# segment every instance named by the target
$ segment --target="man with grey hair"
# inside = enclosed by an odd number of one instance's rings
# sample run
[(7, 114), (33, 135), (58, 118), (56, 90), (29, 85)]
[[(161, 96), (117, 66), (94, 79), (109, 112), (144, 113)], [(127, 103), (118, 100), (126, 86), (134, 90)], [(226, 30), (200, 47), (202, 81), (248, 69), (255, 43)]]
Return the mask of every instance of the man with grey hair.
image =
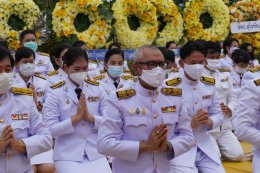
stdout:
[(150, 45), (146, 45), (136, 49), (133, 67), (135, 74), (139, 76), (139, 81), (128, 88), (124, 88), (110, 94), (107, 101), (107, 105), (104, 111), (105, 117), (101, 124), (98, 134), (98, 142), (97, 146), (99, 153), (114, 157), (112, 164), (114, 173), (130, 173), (134, 172), (141, 173), (174, 173), (170, 165), (170, 160), (188, 151), (194, 144), (193, 135), (190, 126), (190, 119), (187, 115), (185, 106), (181, 103), (181, 98), (182, 92), (181, 88), (172, 88), (162, 87), (165, 75), (164, 71), (167, 65), (162, 54), (158, 48)]

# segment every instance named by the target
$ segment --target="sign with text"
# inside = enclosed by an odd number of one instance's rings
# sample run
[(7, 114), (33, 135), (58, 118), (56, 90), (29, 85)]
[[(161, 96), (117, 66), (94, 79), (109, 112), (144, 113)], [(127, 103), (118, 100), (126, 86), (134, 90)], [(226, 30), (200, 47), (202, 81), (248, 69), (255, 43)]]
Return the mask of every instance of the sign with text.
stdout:
[[(107, 51), (106, 49), (100, 49), (98, 50), (88, 50), (88, 55), (90, 60), (104, 60), (105, 56), (105, 55)], [(124, 52), (124, 56), (126, 60), (133, 60), (135, 50), (123, 50)]]
[(231, 29), (231, 33), (235, 34), (238, 33), (247, 33), (260, 32), (260, 20), (256, 21), (252, 21), (238, 22), (231, 23), (230, 27)]

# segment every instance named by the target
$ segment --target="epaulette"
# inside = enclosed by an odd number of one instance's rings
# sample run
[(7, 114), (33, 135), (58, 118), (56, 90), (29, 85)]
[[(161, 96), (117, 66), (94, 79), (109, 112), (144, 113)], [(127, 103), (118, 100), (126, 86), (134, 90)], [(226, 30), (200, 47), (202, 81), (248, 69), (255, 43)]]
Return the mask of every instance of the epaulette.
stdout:
[(38, 52), (38, 54), (49, 57), (50, 55), (47, 53), (42, 52)]
[(105, 71), (104, 70), (100, 70), (100, 74), (105, 74)]
[(55, 84), (49, 87), (52, 89), (55, 89), (60, 87), (64, 85), (65, 83), (65, 81), (61, 81), (61, 82)]
[(260, 66), (256, 66), (256, 67), (250, 69), (250, 72), (254, 73), (260, 71)]
[(200, 81), (206, 84), (213, 85), (215, 85), (215, 79), (214, 78), (202, 76), (200, 79)]
[(227, 68), (218, 68), (218, 71), (221, 72), (231, 72), (231, 70)]
[(162, 88), (161, 91), (161, 93), (167, 96), (182, 96), (182, 89), (180, 88)]
[(28, 88), (24, 88), (12, 87), (11, 90), (12, 93), (19, 95), (24, 95), (33, 96), (33, 92), (32, 89)]
[(260, 86), (260, 79), (256, 79), (258, 80), (254, 80), (254, 83), (257, 85), (255, 86)]
[(97, 86), (99, 86), (99, 82), (94, 81), (87, 78), (85, 80), (86, 83), (91, 84)]
[(36, 73), (36, 74), (33, 75), (44, 80), (48, 80), (46, 78)]
[(179, 76), (178, 78), (174, 78), (166, 81), (166, 85), (169, 86), (174, 86), (179, 84), (183, 81), (182, 80)]
[(55, 70), (52, 71), (47, 74), (49, 77), (50, 77), (55, 75), (59, 73), (59, 71)]
[(135, 78), (131, 75), (124, 75), (120, 77), (124, 80), (133, 80)]
[(119, 100), (131, 97), (136, 95), (136, 91), (134, 89), (130, 89), (128, 90), (121, 90), (116, 92), (117, 96)]
[(90, 63), (97, 64), (97, 62), (92, 60), (87, 61)]
[(177, 68), (172, 68), (170, 72), (177, 73), (179, 72), (179, 69)]
[(129, 70), (124, 70), (124, 73), (131, 73), (131, 71)]
[(106, 77), (104, 76), (106, 75), (102, 74), (94, 77), (92, 78), (95, 80), (100, 80)]

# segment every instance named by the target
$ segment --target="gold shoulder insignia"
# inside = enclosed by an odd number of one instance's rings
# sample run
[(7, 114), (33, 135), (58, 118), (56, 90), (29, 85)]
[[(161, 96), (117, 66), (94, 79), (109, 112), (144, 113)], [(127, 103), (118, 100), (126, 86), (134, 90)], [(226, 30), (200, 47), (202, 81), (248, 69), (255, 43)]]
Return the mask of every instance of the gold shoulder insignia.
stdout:
[(182, 80), (179, 76), (178, 78), (174, 78), (166, 81), (166, 85), (169, 86), (174, 86), (179, 84), (183, 81)]
[(172, 68), (170, 72), (177, 73), (179, 72), (179, 69), (177, 68)]
[(19, 95), (24, 95), (33, 96), (33, 92), (32, 89), (28, 88), (22, 88), (12, 87), (11, 90), (12, 93)]
[(106, 77), (105, 76), (105, 75), (102, 74), (94, 77), (92, 78), (95, 80), (100, 80)]
[(50, 55), (47, 53), (42, 52), (38, 52), (38, 54), (49, 57)]
[(97, 62), (92, 60), (87, 61), (90, 63), (97, 64)]
[(55, 75), (59, 73), (59, 71), (55, 70), (52, 71), (47, 74), (49, 77), (50, 77)]
[(52, 89), (55, 89), (60, 87), (64, 85), (65, 83), (65, 81), (61, 81), (61, 82), (55, 84), (49, 87)]
[(215, 79), (213, 78), (202, 76), (200, 79), (200, 81), (206, 84), (213, 85), (215, 85)]
[(250, 72), (254, 73), (260, 71), (260, 66), (256, 66), (256, 67), (250, 69)]
[(162, 88), (161, 91), (161, 93), (167, 96), (182, 96), (182, 89), (180, 88)]
[(105, 71), (104, 70), (100, 70), (100, 74), (105, 74)]
[(119, 100), (131, 97), (136, 95), (136, 91), (133, 89), (128, 89), (130, 90), (125, 90), (117, 91), (116, 93)]
[(36, 74), (33, 75), (35, 76), (42, 79), (46, 80), (46, 78), (36, 73)]
[(260, 79), (256, 79), (258, 80), (254, 80), (254, 83), (257, 85), (255, 86), (260, 86)]
[(131, 75), (124, 75), (120, 77), (124, 80), (133, 80), (135, 78)]
[(218, 71), (221, 72), (231, 72), (231, 70), (227, 68), (218, 68)]
[(85, 82), (96, 86), (99, 86), (99, 82), (94, 81), (87, 78), (86, 77)]
[(129, 70), (124, 70), (124, 73), (131, 73), (131, 71)]

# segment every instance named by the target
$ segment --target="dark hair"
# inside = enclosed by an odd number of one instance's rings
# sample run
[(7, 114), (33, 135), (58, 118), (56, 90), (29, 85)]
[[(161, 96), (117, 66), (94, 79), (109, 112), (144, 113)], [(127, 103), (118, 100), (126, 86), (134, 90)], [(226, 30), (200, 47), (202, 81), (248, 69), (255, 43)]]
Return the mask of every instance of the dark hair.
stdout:
[(170, 42), (167, 42), (165, 47), (168, 49), (171, 45), (172, 44), (176, 44), (177, 47), (177, 43), (173, 41), (168, 41)]
[(253, 48), (254, 51), (254, 46), (250, 43), (248, 42), (246, 42), (240, 45), (240, 49), (245, 50), (247, 51), (247, 47), (250, 46)]
[(121, 49), (120, 45), (117, 43), (111, 43), (108, 48), (108, 50), (111, 50), (113, 46), (118, 48)]
[(23, 39), (24, 39), (25, 35), (29, 34), (33, 34), (37, 39), (37, 37), (34, 31), (32, 30), (25, 30), (21, 32), (19, 38), (21, 39), (19, 39), (21, 43)]
[(68, 67), (70, 66), (76, 61), (81, 58), (83, 58), (87, 61), (88, 61), (88, 57), (87, 53), (80, 48), (76, 47), (72, 47), (74, 48), (69, 48), (67, 52), (64, 54), (63, 59), (63, 63), (67, 65)]
[(76, 41), (72, 44), (72, 47), (80, 47), (84, 45), (88, 45), (83, 41), (80, 40)]
[(169, 50), (165, 47), (158, 47), (159, 49), (162, 53), (164, 57), (164, 58), (166, 61), (175, 62), (175, 53), (173, 51)]
[(182, 60), (183, 58), (183, 60), (189, 56), (195, 51), (199, 51), (200, 52), (205, 56), (205, 50), (203, 45), (198, 42), (194, 41), (190, 41), (188, 42), (183, 46), (181, 47), (180, 52), (180, 56)]
[(121, 49), (117, 48), (113, 48), (115, 49), (111, 49), (106, 52), (104, 62), (107, 63), (110, 57), (114, 55), (121, 55), (124, 61), (124, 53)]
[(8, 45), (7, 41), (5, 41), (1, 40), (0, 43), (0, 45), (6, 48), (7, 49), (8, 49)]
[(25, 58), (27, 59), (31, 57), (33, 54), (33, 56), (35, 60), (35, 55), (34, 51), (29, 48), (26, 47), (22, 47), (18, 49), (15, 54), (15, 63), (18, 63), (21, 59)]
[(235, 42), (239, 43), (239, 41), (237, 39), (233, 38), (227, 38), (223, 43), (224, 54), (227, 54), (228, 53), (227, 48), (228, 47), (230, 47), (231, 46), (233, 42)]
[(61, 44), (57, 46), (54, 51), (53, 54), (55, 58), (60, 58), (60, 55), (63, 50), (68, 49), (71, 47), (66, 44)]
[(247, 65), (250, 61), (250, 55), (247, 51), (239, 49), (235, 50), (232, 54), (232, 57), (231, 57), (233, 61), (235, 64), (242, 63), (247, 63)]
[(204, 45), (206, 54), (208, 54), (209, 52), (209, 50), (213, 51), (211, 53), (221, 53), (221, 46), (219, 42), (207, 41), (206, 41)]
[(9, 49), (4, 48), (6, 47), (0, 46), (0, 62), (6, 58), (9, 58), (12, 68), (13, 68), (15, 63), (14, 64), (14, 60), (12, 56), (8, 50)]

